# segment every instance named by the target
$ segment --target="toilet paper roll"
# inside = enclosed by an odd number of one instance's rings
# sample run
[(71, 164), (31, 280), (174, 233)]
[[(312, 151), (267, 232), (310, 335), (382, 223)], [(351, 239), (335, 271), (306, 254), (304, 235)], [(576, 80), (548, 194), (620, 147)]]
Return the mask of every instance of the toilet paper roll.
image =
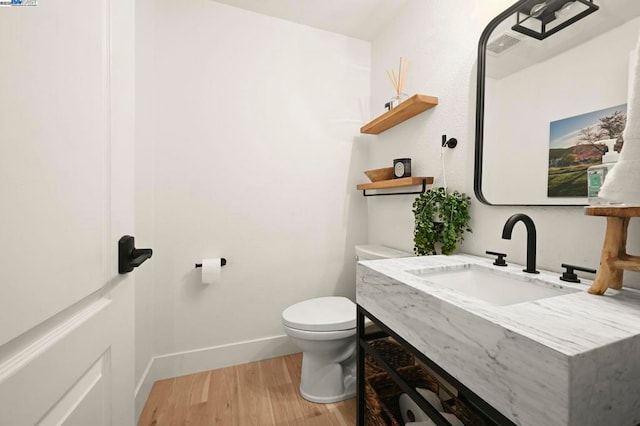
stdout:
[(405, 426), (436, 426), (436, 425), (433, 421), (429, 420), (428, 421), (412, 422), (405, 423)]
[(454, 415), (455, 414), (447, 413), (441, 413), (442, 416), (453, 426), (464, 426), (464, 425), (461, 420)]
[(406, 394), (402, 394), (399, 398), (399, 406), (402, 418), (404, 423), (413, 422), (431, 422), (431, 420), (425, 412)]
[(433, 392), (427, 389), (420, 388), (416, 388), (417, 392), (438, 411), (440, 412), (444, 411), (442, 404), (438, 396)]
[[(453, 426), (465, 426), (455, 415), (449, 413), (445, 413), (441, 412), (440, 414)], [(404, 426), (435, 426), (435, 423), (431, 420), (426, 421), (408, 422)]]
[(222, 267), (220, 258), (212, 258), (208, 259), (203, 259), (201, 271), (202, 271), (202, 283), (206, 285), (215, 284), (220, 281), (221, 271), (221, 267)]

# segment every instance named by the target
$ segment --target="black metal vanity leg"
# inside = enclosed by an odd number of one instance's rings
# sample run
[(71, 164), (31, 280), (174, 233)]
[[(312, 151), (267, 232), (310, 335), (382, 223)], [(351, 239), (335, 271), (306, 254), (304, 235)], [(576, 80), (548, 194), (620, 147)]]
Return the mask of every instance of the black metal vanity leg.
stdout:
[(365, 332), (364, 321), (364, 315), (358, 305), (357, 310), (357, 346), (356, 348), (357, 354), (357, 421), (356, 426), (365, 426), (365, 420), (365, 374), (364, 370), (365, 354), (361, 346), (361, 341), (364, 337)]

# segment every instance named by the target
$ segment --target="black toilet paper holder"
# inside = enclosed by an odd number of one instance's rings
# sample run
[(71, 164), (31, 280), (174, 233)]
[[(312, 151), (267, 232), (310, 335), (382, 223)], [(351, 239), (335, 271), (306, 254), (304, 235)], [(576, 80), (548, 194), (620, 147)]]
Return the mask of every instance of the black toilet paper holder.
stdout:
[[(224, 258), (221, 258), (221, 266), (225, 266), (227, 262), (228, 261)], [(202, 264), (200, 263), (196, 263), (195, 266), (195, 268), (201, 268), (202, 266)]]

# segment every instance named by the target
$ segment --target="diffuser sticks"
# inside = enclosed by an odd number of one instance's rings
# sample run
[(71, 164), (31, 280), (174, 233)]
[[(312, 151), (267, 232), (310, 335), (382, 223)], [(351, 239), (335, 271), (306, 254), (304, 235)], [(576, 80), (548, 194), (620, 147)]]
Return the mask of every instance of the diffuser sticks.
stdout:
[(407, 58), (400, 57), (399, 68), (397, 77), (394, 70), (387, 70), (387, 74), (391, 82), (398, 97), (403, 93), (402, 91), (406, 78), (409, 62)]

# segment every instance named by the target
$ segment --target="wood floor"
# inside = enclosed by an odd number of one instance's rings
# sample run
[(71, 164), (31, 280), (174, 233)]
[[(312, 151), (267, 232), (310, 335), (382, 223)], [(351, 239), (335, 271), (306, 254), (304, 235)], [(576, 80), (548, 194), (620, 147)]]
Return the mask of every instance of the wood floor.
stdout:
[(191, 426), (208, 425), (241, 426), (355, 426), (356, 410), (355, 399), (333, 404), (317, 404), (308, 402), (301, 397), (298, 390), (300, 381), (301, 353), (288, 356), (159, 381), (154, 384), (137, 426), (187, 425)]

